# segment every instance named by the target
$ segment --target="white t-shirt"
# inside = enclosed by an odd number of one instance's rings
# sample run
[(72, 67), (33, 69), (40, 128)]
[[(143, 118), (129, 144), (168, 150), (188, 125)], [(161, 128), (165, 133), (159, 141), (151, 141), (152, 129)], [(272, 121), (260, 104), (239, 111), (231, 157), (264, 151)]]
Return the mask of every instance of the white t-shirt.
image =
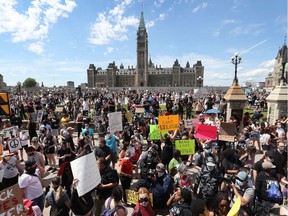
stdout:
[(28, 145), (29, 135), (26, 131), (22, 132), (22, 130), (19, 135), (20, 137), (22, 147), (23, 146), (27, 146)]
[(88, 111), (89, 109), (89, 101), (87, 100), (82, 102), (84, 103), (82, 104), (83, 108), (84, 111)]
[(14, 177), (19, 173), (17, 168), (16, 165), (17, 159), (13, 156), (11, 156), (11, 157), (7, 163), (4, 163), (3, 160), (1, 164), (0, 162), (0, 170), (3, 170), (4, 168), (4, 173), (3, 177), (6, 178), (12, 178)]
[(38, 175), (38, 176), (28, 175), (30, 174), (24, 173), (19, 179), (19, 187), (22, 189), (24, 189), (25, 198), (31, 200), (35, 199), (43, 195), (43, 191), (41, 183), (39, 178), (39, 172), (36, 171), (35, 174)]

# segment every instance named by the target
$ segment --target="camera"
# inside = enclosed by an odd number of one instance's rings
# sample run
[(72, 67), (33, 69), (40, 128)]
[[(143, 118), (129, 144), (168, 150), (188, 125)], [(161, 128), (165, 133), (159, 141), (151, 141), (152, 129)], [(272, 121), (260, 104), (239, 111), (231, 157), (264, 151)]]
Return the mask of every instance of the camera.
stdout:
[(150, 182), (151, 178), (156, 176), (156, 170), (149, 169), (149, 170), (146, 177)]
[(226, 175), (228, 176), (224, 177), (223, 181), (227, 183), (232, 183), (233, 182), (234, 184), (235, 180), (235, 176), (233, 175)]

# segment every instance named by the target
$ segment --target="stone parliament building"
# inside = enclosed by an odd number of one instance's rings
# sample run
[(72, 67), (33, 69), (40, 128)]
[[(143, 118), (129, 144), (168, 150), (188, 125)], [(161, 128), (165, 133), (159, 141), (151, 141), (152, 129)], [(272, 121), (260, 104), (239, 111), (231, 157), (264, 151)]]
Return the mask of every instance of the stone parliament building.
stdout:
[(160, 66), (155, 66), (150, 57), (148, 61), (148, 35), (146, 30), (143, 12), (142, 11), (137, 34), (137, 66), (134, 68), (129, 66), (125, 69), (122, 62), (118, 69), (114, 61), (109, 64), (107, 69), (103, 69), (100, 67), (96, 68), (94, 64), (90, 64), (87, 70), (88, 87), (171, 87), (203, 87), (204, 71), (204, 67), (201, 61), (198, 61), (191, 67), (188, 60), (185, 67), (181, 67), (177, 59), (175, 61), (172, 67), (167, 68), (163, 68)]

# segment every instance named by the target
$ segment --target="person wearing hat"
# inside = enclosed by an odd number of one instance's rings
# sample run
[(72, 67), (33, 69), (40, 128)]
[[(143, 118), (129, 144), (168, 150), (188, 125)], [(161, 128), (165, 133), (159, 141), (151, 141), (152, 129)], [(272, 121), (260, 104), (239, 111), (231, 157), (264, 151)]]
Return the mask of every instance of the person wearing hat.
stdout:
[(68, 127), (67, 130), (68, 134), (65, 135), (64, 138), (68, 144), (69, 148), (70, 146), (71, 152), (74, 155), (76, 155), (76, 150), (74, 142), (73, 137), (74, 128), (72, 127)]
[[(260, 202), (262, 207), (260, 210), (259, 215), (269, 215), (269, 213), (272, 207), (277, 203), (281, 205), (283, 201), (283, 196), (281, 190), (281, 188), (277, 179), (277, 178), (273, 177), (271, 174), (276, 167), (275, 165), (268, 161), (264, 161), (262, 164), (262, 171), (257, 175), (255, 185), (256, 194), (259, 202)], [(270, 197), (269, 196), (269, 190), (272, 186), (273, 184), (276, 190), (278, 190), (278, 200), (274, 200)]]
[(2, 181), (4, 188), (7, 188), (14, 185), (15, 184), (17, 184), (18, 180), (19, 173), (21, 174), (23, 173), (23, 169), (19, 162), (14, 155), (14, 154), (9, 152), (9, 150), (5, 150), (0, 157), (2, 158), (2, 160), (0, 164), (0, 170), (4, 170), (3, 179)]
[[(267, 151), (260, 160), (255, 163), (253, 167), (253, 180), (255, 183), (257, 175), (263, 170), (262, 167), (263, 162), (267, 161), (273, 163), (274, 159), (274, 155), (273, 151)], [(276, 173), (272, 176), (276, 177)]]
[(239, 197), (241, 201), (241, 206), (238, 214), (239, 216), (248, 215), (255, 215), (251, 212), (253, 212), (252, 207), (254, 203), (252, 202), (254, 199), (255, 193), (254, 189), (249, 186), (248, 183), (249, 178), (248, 174), (244, 171), (241, 171), (236, 174), (235, 179), (235, 184), (233, 181), (229, 182), (228, 183), (229, 187), (233, 190), (233, 195), (230, 205), (231, 208), (233, 206), (237, 198)]
[(35, 150), (36, 149), (32, 146), (29, 146), (26, 151), (28, 158), (28, 160), (34, 160), (38, 166), (43, 167), (41, 168), (45, 169), (45, 162), (43, 154)]
[(30, 200), (33, 202), (32, 205), (33, 206), (37, 205), (41, 210), (42, 211), (43, 211), (44, 205), (44, 198), (41, 180), (40, 179), (40, 173), (41, 167), (37, 166), (36, 162), (33, 160), (28, 160), (26, 161), (25, 162), (25, 170), (24, 174), (21, 175), (19, 179), (19, 186), (21, 189), (22, 193), (22, 197)]
[(153, 206), (155, 209), (156, 213), (161, 215), (163, 214), (167, 214), (167, 211), (166, 204), (172, 192), (172, 188), (174, 180), (173, 179), (171, 175), (167, 174), (165, 169), (165, 165), (159, 162), (156, 166), (156, 170), (155, 175), (151, 177), (151, 183), (150, 188), (149, 188), (153, 195)]
[(170, 211), (169, 209), (170, 215), (185, 216), (192, 216), (192, 214), (190, 206), (192, 201), (192, 197), (191, 192), (189, 189), (185, 188), (178, 188), (176, 192), (171, 196), (167, 202), (167, 206), (171, 206)]
[(217, 193), (220, 185), (223, 179), (223, 175), (222, 174), (217, 167), (215, 162), (213, 158), (208, 156), (207, 161), (202, 168), (199, 173), (197, 173), (193, 189), (193, 191), (197, 198), (201, 199), (208, 200), (212, 199)]
[(177, 173), (174, 177), (175, 188), (176, 187), (181, 187), (179, 188), (189, 187), (187, 188), (191, 187), (191, 181), (190, 176), (186, 174), (187, 170), (187, 167), (183, 162), (181, 163), (177, 166)]

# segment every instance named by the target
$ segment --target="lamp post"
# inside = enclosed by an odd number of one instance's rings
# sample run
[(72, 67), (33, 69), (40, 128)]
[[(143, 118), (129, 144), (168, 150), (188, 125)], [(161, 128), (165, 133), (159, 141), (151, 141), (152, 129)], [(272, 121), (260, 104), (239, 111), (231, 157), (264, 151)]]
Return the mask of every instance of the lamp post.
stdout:
[(200, 90), (200, 88), (203, 80), (202, 76), (200, 76), (197, 78), (197, 82), (199, 86), (198, 86)]
[(18, 91), (20, 100), (21, 102), (21, 82), (19, 80), (17, 83)]
[(234, 81), (237, 85), (238, 83), (237, 72), (237, 68), (238, 64), (240, 64), (242, 59), (237, 52), (234, 54), (235, 55), (231, 57), (232, 64), (236, 65), (235, 66), (235, 72)]

